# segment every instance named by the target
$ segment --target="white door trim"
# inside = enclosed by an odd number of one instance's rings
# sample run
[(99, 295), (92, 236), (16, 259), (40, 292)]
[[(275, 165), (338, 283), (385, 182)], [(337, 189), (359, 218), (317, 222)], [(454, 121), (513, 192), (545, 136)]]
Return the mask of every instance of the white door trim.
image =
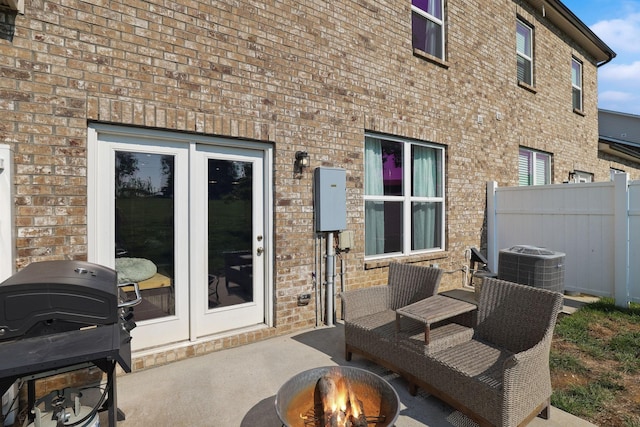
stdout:
[(0, 281), (5, 280), (15, 273), (15, 249), (16, 245), (15, 238), (14, 206), (15, 206), (14, 195), (14, 167), (13, 152), (10, 146), (5, 144), (0, 144)]
[[(265, 324), (266, 301), (265, 296), (265, 254), (256, 255), (259, 247), (264, 249), (264, 212), (255, 208), (264, 205), (263, 197), (265, 188), (263, 183), (264, 151), (232, 147), (224, 147), (192, 143), (190, 153), (190, 223), (192, 228), (190, 241), (191, 298), (191, 339), (195, 340), (202, 337), (235, 329)], [(252, 223), (251, 248), (253, 271), (253, 300), (237, 304), (213, 308), (208, 307), (209, 298), (206, 278), (209, 272), (207, 255), (208, 251), (208, 211), (210, 207), (208, 196), (208, 163), (210, 159), (232, 162), (252, 163), (253, 187), (251, 192), (253, 201)], [(263, 240), (258, 241), (257, 236), (263, 236)]]

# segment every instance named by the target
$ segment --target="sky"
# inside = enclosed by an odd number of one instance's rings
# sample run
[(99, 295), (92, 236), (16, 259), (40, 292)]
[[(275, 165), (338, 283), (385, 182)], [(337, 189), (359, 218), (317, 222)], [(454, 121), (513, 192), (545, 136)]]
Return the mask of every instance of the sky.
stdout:
[(598, 74), (599, 97), (598, 108), (603, 109), (640, 115), (640, 0), (561, 0), (565, 5), (617, 54), (613, 60), (599, 69)]

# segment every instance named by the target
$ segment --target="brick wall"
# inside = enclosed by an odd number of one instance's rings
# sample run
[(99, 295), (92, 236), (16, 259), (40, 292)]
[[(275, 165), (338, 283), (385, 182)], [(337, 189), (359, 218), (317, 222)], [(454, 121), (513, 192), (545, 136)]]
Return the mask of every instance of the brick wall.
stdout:
[[(364, 262), (363, 158), (364, 131), (373, 131), (434, 142), (446, 147), (447, 252), (401, 259), (410, 262), (435, 263), (456, 273), (444, 275), (443, 288), (460, 287), (466, 249), (484, 245), (485, 181), (495, 180), (502, 186), (517, 184), (518, 147), (522, 146), (553, 153), (553, 181), (562, 182), (574, 168), (593, 173), (597, 181), (608, 180), (613, 159), (597, 158), (597, 71), (592, 58), (521, 1), (497, 0), (478, 4), (464, 0), (448, 1), (446, 62), (431, 61), (412, 54), (410, 2), (355, 0), (325, 2), (305, 1), (183, 1), (178, 3), (154, 1), (28, 1), (23, 16), (0, 15), (4, 30), (0, 42), (0, 139), (16, 150), (16, 195), (17, 268), (46, 259), (85, 259), (87, 255), (87, 181), (86, 146), (88, 121), (96, 121), (264, 141), (274, 145), (274, 221), (276, 325), (281, 333), (315, 324), (315, 306), (297, 307), (296, 299), (299, 293), (311, 291), (317, 243), (313, 229), (312, 174), (310, 170), (297, 177), (293, 172), (294, 152), (308, 150), (312, 167), (336, 166), (347, 169), (348, 229), (355, 231), (355, 247), (344, 258), (346, 287), (359, 287), (384, 282), (386, 262)], [(515, 47), (515, 21), (518, 14), (535, 26), (535, 92), (516, 84)], [(570, 62), (573, 55), (584, 63), (584, 116), (572, 112)]]

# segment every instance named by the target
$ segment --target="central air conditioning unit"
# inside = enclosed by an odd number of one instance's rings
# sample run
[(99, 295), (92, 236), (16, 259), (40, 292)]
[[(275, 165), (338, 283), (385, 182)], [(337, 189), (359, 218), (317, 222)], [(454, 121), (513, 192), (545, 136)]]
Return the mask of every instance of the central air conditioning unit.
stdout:
[(523, 245), (520, 245), (499, 251), (498, 278), (504, 280), (563, 293), (564, 289), (565, 254), (534, 246)]

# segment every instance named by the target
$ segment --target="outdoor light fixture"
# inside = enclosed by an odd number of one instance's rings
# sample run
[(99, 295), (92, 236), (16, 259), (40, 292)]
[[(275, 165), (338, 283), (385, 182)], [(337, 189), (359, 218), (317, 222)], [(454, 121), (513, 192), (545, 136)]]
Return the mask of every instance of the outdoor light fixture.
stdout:
[(309, 154), (305, 151), (297, 151), (295, 154), (295, 166), (297, 171), (301, 173), (304, 169), (305, 168), (309, 166)]

